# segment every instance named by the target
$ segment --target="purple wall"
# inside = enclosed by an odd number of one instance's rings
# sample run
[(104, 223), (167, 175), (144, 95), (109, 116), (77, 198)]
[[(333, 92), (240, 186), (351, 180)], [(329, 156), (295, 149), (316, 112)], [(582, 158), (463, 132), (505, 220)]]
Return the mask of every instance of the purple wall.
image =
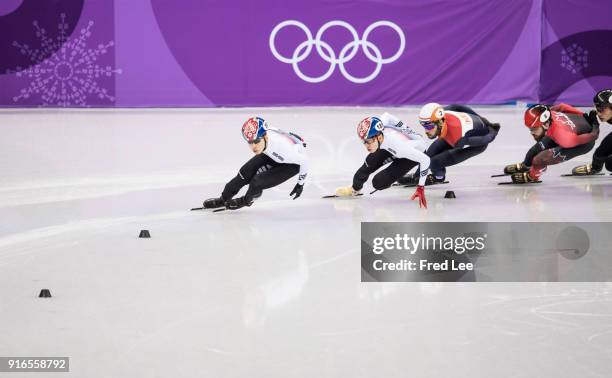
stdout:
[(421, 104), (429, 101), (489, 104), (564, 100), (576, 104), (588, 104), (597, 88), (612, 87), (611, 43), (612, 26), (607, 16), (612, 0), (593, 0), (587, 3), (568, 0), (434, 0), (315, 0), (303, 1), (117, 0), (5, 0), (0, 7), (0, 47), (3, 57), (0, 69), (0, 107), (45, 106), (100, 106), (105, 107), (186, 106), (369, 105)]
[(591, 0), (587, 1), (567, 0), (550, 0), (544, 2), (543, 12), (544, 16), (542, 31), (542, 72), (539, 93), (540, 100), (548, 102), (559, 101), (582, 104), (590, 104), (595, 93), (600, 89), (612, 87), (612, 0)]

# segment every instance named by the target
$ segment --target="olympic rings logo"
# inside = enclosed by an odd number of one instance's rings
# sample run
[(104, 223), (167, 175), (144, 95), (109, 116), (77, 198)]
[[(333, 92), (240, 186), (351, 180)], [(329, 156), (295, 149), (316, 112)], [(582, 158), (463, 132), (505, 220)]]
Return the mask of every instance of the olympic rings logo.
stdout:
[[(333, 73), (337, 64), (342, 75), (348, 80), (356, 84), (366, 83), (377, 77), (381, 70), (382, 65), (394, 62), (402, 55), (405, 47), (405, 35), (398, 25), (390, 21), (383, 20), (372, 23), (364, 32), (363, 37), (359, 38), (358, 34), (353, 26), (344, 21), (337, 20), (329, 21), (320, 28), (314, 39), (309, 28), (304, 24), (295, 20), (286, 20), (275, 26), (270, 35), (269, 44), (272, 54), (281, 62), (291, 64), (297, 76), (306, 82), (319, 83), (329, 78)], [(388, 58), (383, 58), (380, 49), (367, 39), (374, 29), (384, 26), (389, 27), (399, 35), (400, 45), (396, 53)], [(276, 33), (288, 26), (295, 26), (302, 30), (306, 36), (306, 40), (298, 45), (290, 58), (281, 55), (277, 50), (275, 44)], [(305, 60), (311, 53), (313, 45), (322, 59), (330, 64), (329, 68), (323, 75), (316, 77), (307, 76), (299, 69), (299, 63)], [(376, 65), (374, 71), (366, 77), (355, 77), (348, 72), (344, 64), (353, 59), (359, 50), (360, 46), (366, 57)], [(348, 30), (354, 39), (345, 45), (337, 56), (331, 46), (322, 39), (324, 32), (331, 27), (342, 27)]]

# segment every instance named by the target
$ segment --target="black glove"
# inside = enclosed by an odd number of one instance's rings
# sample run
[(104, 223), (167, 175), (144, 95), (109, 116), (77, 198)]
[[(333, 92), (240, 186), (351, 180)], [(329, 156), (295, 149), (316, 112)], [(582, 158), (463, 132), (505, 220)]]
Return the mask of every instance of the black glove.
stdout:
[(294, 200), (300, 197), (302, 193), (303, 189), (303, 184), (298, 184), (300, 183), (296, 184), (292, 191), (291, 190), (290, 196), (295, 195), (293, 198), (293, 200)]

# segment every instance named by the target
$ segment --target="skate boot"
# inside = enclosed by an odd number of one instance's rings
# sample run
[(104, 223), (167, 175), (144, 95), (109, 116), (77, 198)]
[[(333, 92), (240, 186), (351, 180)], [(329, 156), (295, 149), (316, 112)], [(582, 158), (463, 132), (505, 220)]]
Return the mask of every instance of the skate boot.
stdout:
[(221, 208), (225, 206), (225, 201), (221, 198), (210, 198), (212, 199), (208, 199), (203, 202), (203, 207), (206, 209), (210, 209)]
[(529, 167), (526, 166), (522, 163), (519, 163), (515, 164), (507, 165), (504, 169), (504, 174), (508, 175), (509, 174), (513, 174), (518, 173), (525, 172), (529, 171)]
[(445, 182), (445, 177), (443, 177), (439, 178), (431, 174), (428, 174), (426, 178), (426, 180), (425, 185), (428, 186), (432, 185), (441, 184)]
[(397, 180), (397, 183), (401, 185), (417, 185), (418, 183), (418, 177), (414, 177), (416, 176), (412, 174), (409, 174), (402, 177)]
[(594, 175), (600, 172), (601, 170), (602, 169), (597, 170), (593, 168), (592, 164), (588, 164), (579, 166), (573, 168), (572, 171), (572, 175), (581, 176)]
[(253, 203), (253, 201), (248, 202), (245, 198), (246, 197), (239, 197), (237, 198), (231, 199), (225, 202), (225, 207), (230, 210), (236, 210), (246, 206), (251, 206)]
[(533, 183), (538, 181), (538, 179), (531, 176), (529, 172), (521, 172), (519, 173), (515, 173), (511, 175), (512, 181), (515, 184), (522, 184)]

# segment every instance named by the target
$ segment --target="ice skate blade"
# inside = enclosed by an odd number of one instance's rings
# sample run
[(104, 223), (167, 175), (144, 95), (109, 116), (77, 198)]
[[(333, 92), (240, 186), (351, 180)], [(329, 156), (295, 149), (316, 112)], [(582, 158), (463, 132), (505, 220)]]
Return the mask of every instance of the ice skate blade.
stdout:
[(534, 181), (536, 182), (523, 183), (505, 182), (498, 183), (498, 185), (521, 185), (538, 184), (542, 182), (543, 181)]
[(587, 177), (598, 176), (602, 176), (605, 174), (603, 173), (599, 173), (588, 175), (583, 175), (573, 174), (569, 173), (571, 174), (562, 174), (561, 177)]
[(334, 198), (348, 198), (361, 196), (364, 194), (362, 193), (358, 193), (360, 194), (349, 196), (339, 196), (334, 194), (332, 195), (327, 195), (322, 197), (323, 199)]

